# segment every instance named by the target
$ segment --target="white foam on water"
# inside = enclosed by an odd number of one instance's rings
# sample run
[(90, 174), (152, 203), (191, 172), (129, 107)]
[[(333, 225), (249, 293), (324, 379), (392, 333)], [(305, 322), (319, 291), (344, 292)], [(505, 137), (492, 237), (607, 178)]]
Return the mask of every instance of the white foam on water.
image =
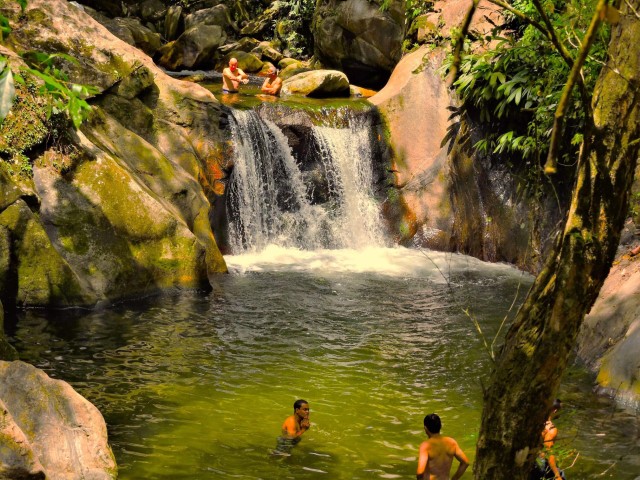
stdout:
[(304, 272), (335, 275), (347, 273), (368, 273), (396, 277), (427, 277), (436, 282), (445, 283), (452, 274), (467, 273), (475, 273), (487, 275), (502, 275), (518, 277), (526, 274), (507, 264), (485, 262), (465, 255), (413, 249), (398, 246), (389, 248), (381, 247), (370, 247), (357, 250), (351, 249), (320, 249), (311, 251), (277, 246), (272, 244), (261, 251), (227, 256), (225, 258), (229, 271), (234, 274), (244, 274), (252, 272)]

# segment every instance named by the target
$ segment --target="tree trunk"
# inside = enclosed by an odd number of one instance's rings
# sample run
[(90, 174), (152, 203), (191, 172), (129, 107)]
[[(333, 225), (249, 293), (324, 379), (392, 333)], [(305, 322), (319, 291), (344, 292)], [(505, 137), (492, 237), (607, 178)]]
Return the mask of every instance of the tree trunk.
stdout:
[(612, 28), (608, 64), (603, 69), (596, 85), (592, 104), (594, 112), (593, 121), (587, 132), (578, 165), (578, 172), (566, 225), (544, 267), (538, 276), (506, 337), (505, 342), (492, 374), (489, 388), (485, 391), (481, 430), (478, 439), (474, 478), (478, 480), (509, 479), (526, 479), (541, 444), (541, 433), (584, 317), (593, 304), (608, 273), (618, 246), (622, 227), (628, 212), (628, 202), (640, 145), (640, 0), (621, 1), (621, 21)]

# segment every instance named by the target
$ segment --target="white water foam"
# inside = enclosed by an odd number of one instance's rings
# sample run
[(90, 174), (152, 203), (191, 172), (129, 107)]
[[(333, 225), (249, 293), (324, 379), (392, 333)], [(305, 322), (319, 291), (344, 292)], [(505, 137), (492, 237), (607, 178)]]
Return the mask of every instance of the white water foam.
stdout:
[(461, 273), (511, 277), (515, 278), (529, 275), (507, 264), (484, 262), (473, 257), (457, 254), (411, 249), (399, 246), (390, 248), (380, 247), (371, 247), (358, 250), (350, 249), (320, 249), (312, 251), (269, 245), (263, 251), (224, 256), (230, 273), (242, 275), (253, 272), (304, 272), (335, 276), (347, 273), (360, 274), (365, 273), (404, 278), (427, 278), (438, 283), (446, 283), (451, 276)]

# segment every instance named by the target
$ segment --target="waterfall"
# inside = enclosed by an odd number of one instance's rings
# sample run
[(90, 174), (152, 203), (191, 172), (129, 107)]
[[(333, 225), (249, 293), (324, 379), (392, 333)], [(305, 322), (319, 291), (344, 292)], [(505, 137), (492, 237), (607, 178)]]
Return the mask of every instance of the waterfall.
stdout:
[[(294, 157), (286, 136), (276, 124), (263, 118), (255, 111), (234, 110), (231, 123), (231, 132), (235, 147), (234, 169), (229, 183), (227, 204), (230, 242), (233, 253), (261, 251), (269, 245), (306, 250), (331, 249), (357, 249), (385, 245), (379, 207), (374, 197), (373, 187), (371, 127), (361, 122), (352, 121), (348, 128), (311, 127), (310, 151), (305, 154), (318, 166), (312, 174), (301, 169), (301, 162)], [(321, 176), (327, 189), (322, 202), (314, 201), (314, 191), (317, 187), (309, 178)]]

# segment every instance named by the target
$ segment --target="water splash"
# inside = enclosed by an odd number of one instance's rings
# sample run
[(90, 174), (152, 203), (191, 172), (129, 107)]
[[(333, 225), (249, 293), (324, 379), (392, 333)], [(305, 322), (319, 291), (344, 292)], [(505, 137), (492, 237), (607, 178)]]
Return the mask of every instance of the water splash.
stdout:
[(234, 254), (262, 251), (269, 245), (307, 250), (348, 248), (358, 249), (385, 245), (379, 209), (373, 193), (371, 134), (366, 124), (354, 122), (349, 128), (312, 127), (314, 151), (328, 185), (328, 201), (322, 204), (312, 204), (313, 185), (306, 184), (298, 163), (292, 154), (286, 137), (274, 122), (262, 119), (255, 111), (234, 111), (231, 126), (236, 152), (233, 173), (229, 189), (228, 211), (230, 244)]

